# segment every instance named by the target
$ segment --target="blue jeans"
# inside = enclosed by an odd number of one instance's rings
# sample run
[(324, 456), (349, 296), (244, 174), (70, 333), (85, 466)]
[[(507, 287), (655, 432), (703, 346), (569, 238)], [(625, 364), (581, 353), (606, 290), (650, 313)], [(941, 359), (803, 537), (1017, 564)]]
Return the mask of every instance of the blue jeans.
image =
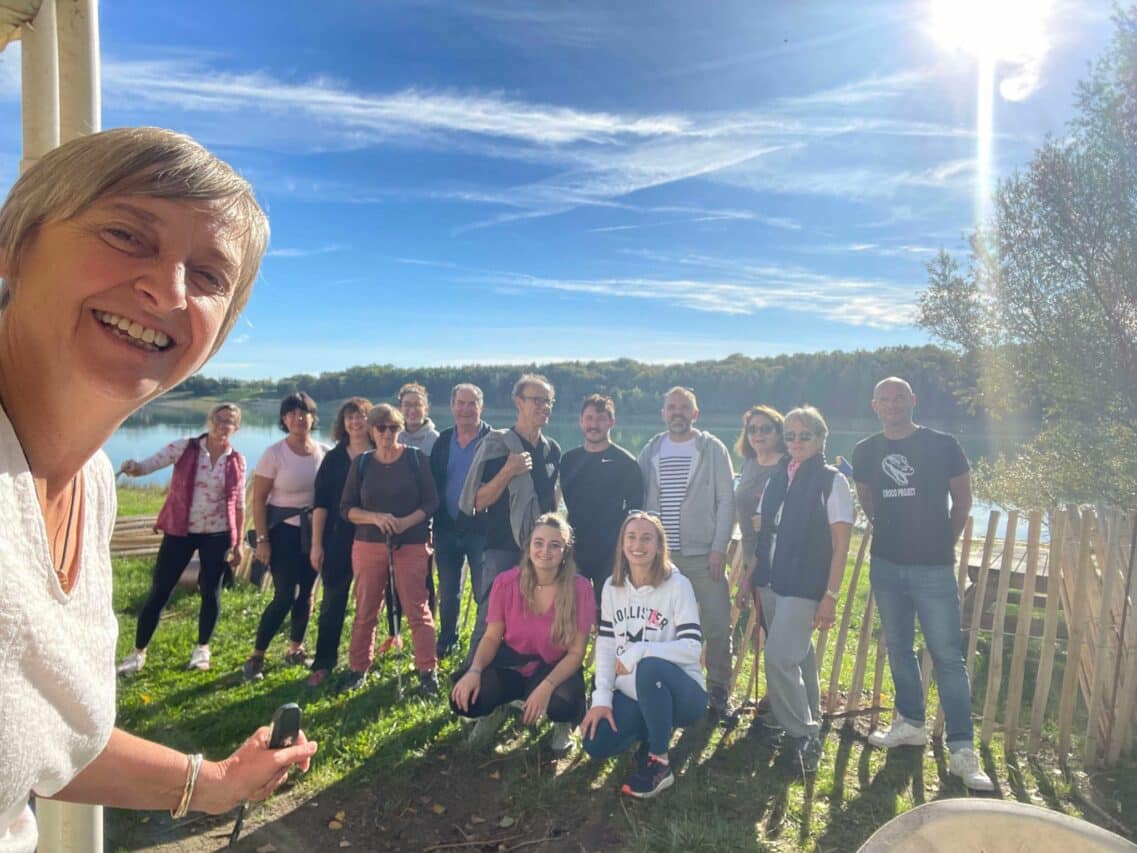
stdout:
[(476, 592), (480, 589), (485, 538), (485, 534), (479, 531), (461, 532), (452, 529), (436, 534), (434, 542), (439, 584), (438, 599), (440, 622), (438, 645), (439, 649), (448, 649), (457, 642), (462, 591), (462, 569), (464, 561), (469, 563), (472, 589)]
[(497, 576), (519, 564), (520, 550), (485, 548), (483, 551), (481, 584), (474, 583), (474, 592), (477, 605), (477, 614), (471, 638), (469, 651), (464, 665), (468, 667), (471, 665), (478, 646), (485, 632), (490, 591)]
[(583, 747), (591, 757), (603, 759), (625, 752), (638, 742), (646, 742), (650, 753), (661, 756), (667, 753), (674, 728), (693, 724), (706, 712), (708, 696), (705, 690), (677, 665), (659, 658), (649, 657), (641, 659), (636, 668), (636, 690), (638, 702), (617, 691), (613, 695), (612, 710), (616, 725), (615, 732), (607, 720), (600, 720), (593, 737), (584, 739)]
[(952, 565), (925, 566), (898, 564), (873, 556), (870, 563), (871, 584), (881, 618), (895, 690), (895, 709), (909, 722), (922, 726), (925, 719), (925, 704), (920, 666), (914, 650), (915, 622), (918, 618), (933, 665), (946, 723), (946, 740), (949, 748), (973, 747), (970, 686), (965, 663), (957, 579)]

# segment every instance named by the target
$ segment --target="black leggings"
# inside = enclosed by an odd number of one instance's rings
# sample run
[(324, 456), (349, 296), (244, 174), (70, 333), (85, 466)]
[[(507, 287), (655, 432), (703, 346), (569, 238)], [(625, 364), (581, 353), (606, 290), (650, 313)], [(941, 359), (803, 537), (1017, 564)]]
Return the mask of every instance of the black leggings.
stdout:
[[(553, 669), (553, 665), (543, 664), (531, 676), (525, 676), (516, 670), (491, 666), (481, 672), (479, 694), (466, 711), (460, 710), (451, 698), (450, 702), (452, 710), (459, 715), (474, 718), (486, 716), (498, 707), (516, 700), (525, 700)], [(552, 722), (579, 724), (585, 714), (585, 687), (582, 673), (579, 668), (573, 675), (556, 687), (550, 698), (546, 715)], [(454, 677), (455, 682), (465, 674), (465, 668)]]
[(281, 522), (270, 529), (271, 563), (270, 567), (274, 588), (274, 597), (262, 614), (255, 641), (255, 651), (264, 652), (291, 609), (290, 640), (295, 643), (303, 642), (310, 615), (312, 600), (312, 591), (317, 574), (312, 570), (308, 554), (303, 552), (300, 546), (300, 527)]
[(325, 559), (322, 573), (323, 591), (317, 625), (317, 637), (314, 660), (311, 666), (312, 671), (323, 669), (331, 670), (336, 667), (340, 642), (353, 579), (350, 540), (346, 549), (338, 542), (325, 549)]
[(184, 536), (164, 535), (154, 567), (150, 592), (139, 614), (136, 635), (135, 648), (146, 649), (157, 627), (161, 613), (196, 550), (198, 554), (201, 567), (198, 579), (201, 601), (198, 623), (198, 645), (208, 645), (219, 615), (222, 586), (226, 575), (225, 555), (231, 544), (230, 533), (226, 531), (212, 534), (191, 534)]

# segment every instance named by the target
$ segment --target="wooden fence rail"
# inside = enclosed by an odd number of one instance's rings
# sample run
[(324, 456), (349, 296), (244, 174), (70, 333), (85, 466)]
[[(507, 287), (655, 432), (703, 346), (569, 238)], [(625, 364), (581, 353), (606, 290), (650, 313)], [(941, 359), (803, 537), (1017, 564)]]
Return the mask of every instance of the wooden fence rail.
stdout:
[[(987, 745), (998, 731), (1009, 754), (1024, 746), (1034, 753), (1044, 738), (1054, 742), (1062, 760), (1073, 753), (1075, 736), (1084, 766), (1112, 765), (1133, 748), (1137, 729), (1137, 615), (1134, 610), (1137, 582), (1134, 570), (1137, 511), (1068, 507), (1048, 512), (991, 511), (980, 549), (973, 539), (973, 525), (969, 520), (959, 547), (958, 581), (963, 613), (964, 648), (980, 742)], [(854, 594), (845, 593), (833, 638), (821, 631), (816, 639), (825, 715), (850, 721), (863, 714), (875, 726), (885, 690), (884, 643), (871, 590), (859, 602)], [(745, 696), (757, 687), (754, 648), (760, 648), (761, 632), (750, 610), (735, 608), (734, 615), (748, 641), (735, 662), (735, 677), (749, 669)], [(845, 588), (854, 592), (864, 584), (872, 530), (862, 536)], [(937, 707), (932, 730), (937, 736), (943, 733), (943, 711)], [(925, 688), (932, 677), (930, 654), (923, 652)], [(1025, 522), (1025, 541), (1020, 541), (1020, 521)], [(980, 553), (978, 565), (969, 564), (974, 552)], [(731, 578), (745, 583), (744, 572)], [(732, 566), (740, 556), (731, 552)]]

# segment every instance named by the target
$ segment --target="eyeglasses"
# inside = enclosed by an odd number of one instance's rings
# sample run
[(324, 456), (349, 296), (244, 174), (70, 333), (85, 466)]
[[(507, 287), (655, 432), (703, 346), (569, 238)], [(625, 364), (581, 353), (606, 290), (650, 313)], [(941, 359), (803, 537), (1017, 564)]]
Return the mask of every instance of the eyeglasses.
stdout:
[(783, 438), (785, 442), (790, 443), (798, 441), (805, 443), (812, 441), (815, 437), (815, 433), (808, 431), (795, 432), (787, 432), (783, 433)]
[(398, 425), (393, 423), (383, 423), (372, 426), (372, 428), (381, 433), (387, 432), (396, 433), (402, 428)]
[(746, 428), (746, 433), (749, 435), (755, 435), (759, 434), (766, 435), (775, 432), (776, 428), (773, 424), (767, 423), (762, 424), (749, 424)]
[(551, 408), (555, 406), (555, 398), (552, 398), (544, 396), (536, 396), (522, 395), (521, 399), (534, 403), (540, 407), (547, 406)]

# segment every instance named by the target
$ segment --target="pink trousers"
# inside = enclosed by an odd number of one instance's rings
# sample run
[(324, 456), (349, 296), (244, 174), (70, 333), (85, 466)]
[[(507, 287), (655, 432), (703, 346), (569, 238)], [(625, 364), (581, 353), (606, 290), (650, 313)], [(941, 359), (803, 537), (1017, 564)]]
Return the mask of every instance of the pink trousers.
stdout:
[[(353, 544), (352, 559), (356, 608), (349, 650), (349, 666), (355, 672), (366, 672), (373, 662), (375, 635), (378, 618), (384, 604), (384, 593), (390, 573), (391, 558), (386, 544), (356, 540)], [(407, 544), (396, 547), (394, 554), (394, 584), (405, 615), (411, 626), (415, 665), (420, 672), (434, 670), (437, 664), (435, 627), (428, 600), (427, 579), (430, 552), (427, 544)]]

